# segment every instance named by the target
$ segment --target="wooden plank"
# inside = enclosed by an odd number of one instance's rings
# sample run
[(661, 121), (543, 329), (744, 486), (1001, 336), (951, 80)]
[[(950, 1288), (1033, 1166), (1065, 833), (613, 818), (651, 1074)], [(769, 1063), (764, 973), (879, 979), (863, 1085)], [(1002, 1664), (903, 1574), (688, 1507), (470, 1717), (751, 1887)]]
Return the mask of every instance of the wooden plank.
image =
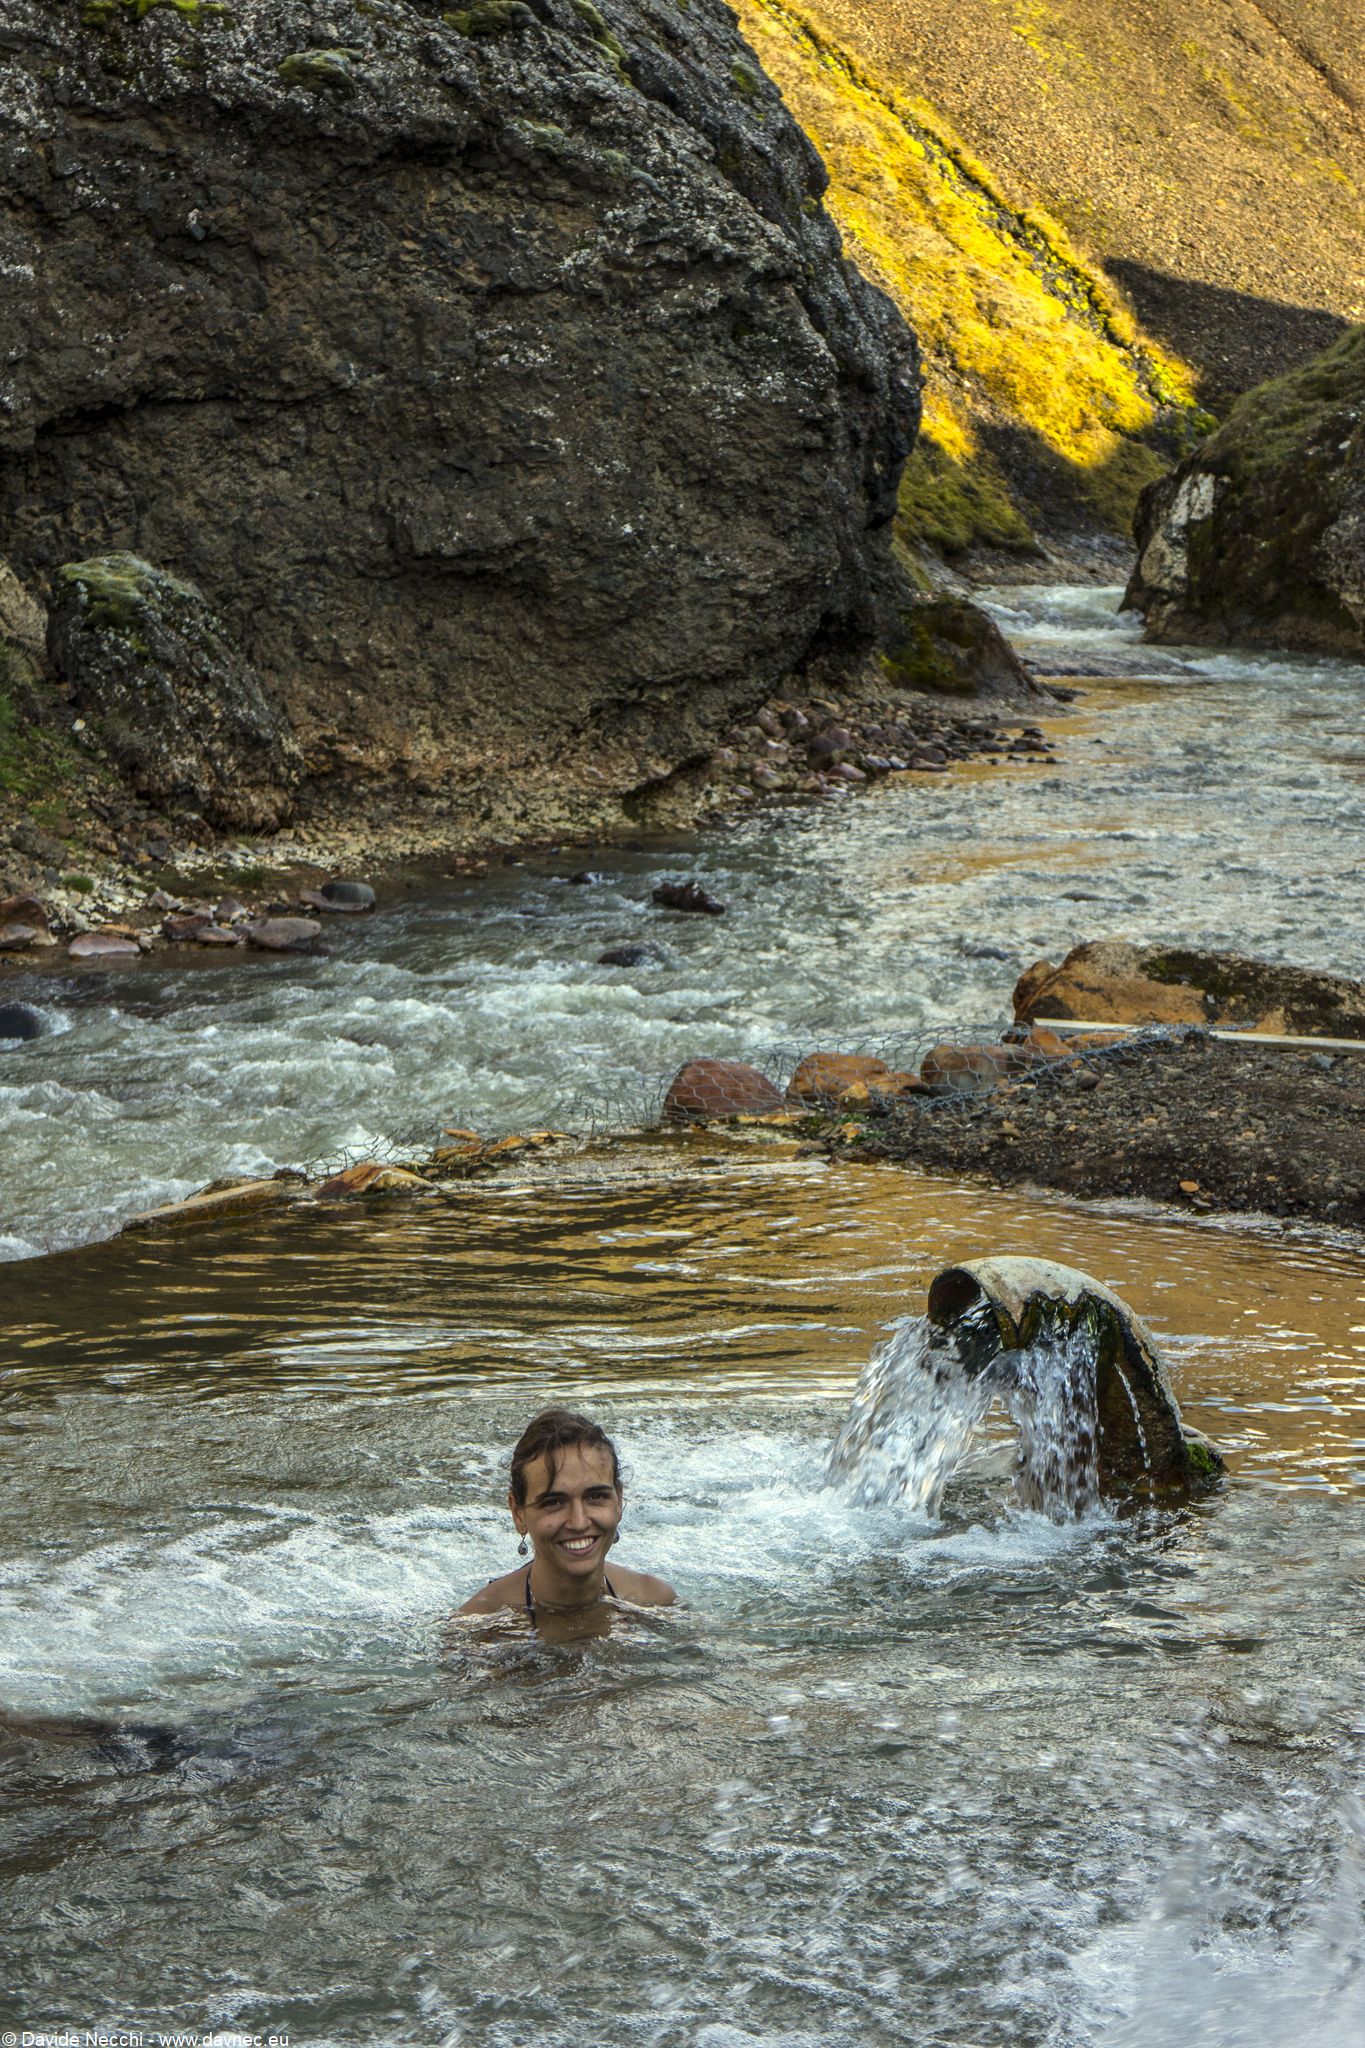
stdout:
[(1236, 1031), (1219, 1030), (1197, 1025), (1125, 1024), (1035, 1017), (1027, 1020), (1030, 1026), (1062, 1033), (1073, 1032), (1108, 1032), (1124, 1035), (1157, 1029), (1194, 1029), (1215, 1040), (1278, 1048), (1341, 1051), (1365, 1054), (1365, 1039), (1345, 1039), (1311, 1036), (1277, 1035), (1248, 1030)]

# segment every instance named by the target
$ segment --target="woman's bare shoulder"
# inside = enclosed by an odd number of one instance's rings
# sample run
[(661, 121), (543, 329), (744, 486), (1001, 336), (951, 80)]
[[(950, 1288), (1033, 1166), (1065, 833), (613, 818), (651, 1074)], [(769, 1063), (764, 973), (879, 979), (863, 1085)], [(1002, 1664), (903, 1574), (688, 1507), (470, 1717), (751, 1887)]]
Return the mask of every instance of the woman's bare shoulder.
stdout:
[(489, 1581), (486, 1586), (464, 1603), (456, 1612), (462, 1616), (495, 1612), (510, 1607), (521, 1607), (524, 1603), (525, 1572), (521, 1570), (516, 1570)]
[(670, 1584), (658, 1576), (633, 1570), (626, 1567), (613, 1565), (609, 1570), (608, 1575), (616, 1592), (624, 1599), (635, 1605), (644, 1606), (665, 1606), (675, 1604), (678, 1597)]

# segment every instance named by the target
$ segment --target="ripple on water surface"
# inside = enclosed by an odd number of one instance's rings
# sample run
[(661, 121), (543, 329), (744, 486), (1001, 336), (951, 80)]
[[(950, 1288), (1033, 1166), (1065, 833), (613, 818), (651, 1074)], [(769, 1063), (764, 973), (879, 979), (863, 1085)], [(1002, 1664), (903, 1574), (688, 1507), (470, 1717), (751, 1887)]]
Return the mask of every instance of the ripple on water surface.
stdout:
[[(1200, 1986), (1197, 2041), (1283, 2048), (1258, 2017), (1275, 1972), (1293, 1970), (1309, 2048), (1320, 1979), (1331, 1976), (1336, 2018), (1353, 2015), (1350, 1927), (1313, 1903), (1337, 1897), (1355, 1837), (1344, 1785), (1359, 1762), (1358, 1647), (1341, 1619), (1365, 1568), (1358, 1516), (1365, 1439), (1359, 1258), (1319, 1236), (1248, 1232), (985, 1192), (887, 1169), (844, 1170), (713, 1138), (464, 1191), (457, 1209), (250, 1225), (195, 1238), (124, 1241), (13, 1269), (1, 1363), (8, 1481), (0, 1500), (0, 1804), (17, 2010), (31, 2023), (217, 2024), (323, 2042), (782, 2044), (1115, 2042), (1182, 1969)], [(987, 1247), (1061, 1257), (1116, 1285), (1177, 1347), (1181, 1401), (1230, 1450), (1231, 1487), (1186, 1513), (1092, 1514), (1065, 1528), (1017, 1510), (990, 1442), (926, 1523), (828, 1486), (825, 1461), (856, 1374), (886, 1321), (917, 1307), (940, 1264)], [(626, 1461), (625, 1559), (668, 1574), (687, 1604), (575, 1646), (536, 1643), (521, 1621), (447, 1624), (461, 1597), (515, 1559), (502, 1499), (507, 1445), (548, 1395), (590, 1402), (618, 1435)]]

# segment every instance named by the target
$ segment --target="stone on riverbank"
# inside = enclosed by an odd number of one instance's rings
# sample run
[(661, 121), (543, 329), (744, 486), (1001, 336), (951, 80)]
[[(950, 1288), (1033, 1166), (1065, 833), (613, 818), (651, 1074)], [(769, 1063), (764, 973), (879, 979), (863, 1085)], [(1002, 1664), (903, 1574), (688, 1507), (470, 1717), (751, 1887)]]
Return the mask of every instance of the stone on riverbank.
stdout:
[(965, 600), (944, 596), (920, 600), (901, 611), (899, 631), (890, 637), (881, 663), (889, 682), (899, 689), (957, 696), (984, 696), (1006, 702), (1035, 705), (1041, 700), (1050, 701), (1050, 692), (1027, 670), (988, 614)]
[(364, 1194), (371, 1195), (381, 1193), (432, 1194), (438, 1192), (432, 1182), (406, 1168), (375, 1161), (364, 1161), (355, 1164), (323, 1182), (312, 1191), (318, 1200), (342, 1199)]
[(314, 919), (276, 916), (245, 926), (247, 940), (253, 948), (275, 952), (308, 952), (321, 932), (322, 926)]
[(112, 553), (69, 564), (59, 572), (48, 623), (48, 652), (84, 715), (139, 794), (165, 804), (189, 804), (217, 825), (255, 830), (277, 827), (289, 813), (302, 762), (284, 719), (249, 663), (231, 643), (197, 588), (130, 553)]
[(1358, 657), (1365, 653), (1365, 327), (1356, 327), (1308, 365), (1247, 392), (1193, 457), (1143, 491), (1134, 528), (1140, 552), (1123, 603), (1142, 612), (1149, 640), (1255, 644), (1315, 650)]
[(769, 1078), (752, 1066), (739, 1061), (701, 1057), (685, 1063), (671, 1082), (662, 1111), (667, 1122), (704, 1122), (742, 1116), (761, 1116), (785, 1110), (785, 1098)]
[(1195, 948), (1140, 946), (1121, 940), (1100, 940), (1073, 947), (1059, 968), (1044, 959), (1027, 969), (1014, 988), (1014, 1015), (1022, 1022), (1040, 1016), (1107, 1023), (1144, 1024), (1193, 1024), (1285, 1034), (1365, 1039), (1365, 984), (1316, 971)]
[(142, 950), (136, 939), (106, 932), (89, 932), (80, 934), (69, 943), (67, 950), (69, 957), (77, 960), (131, 958), (140, 956)]
[(804, 1056), (798, 1064), (787, 1086), (785, 1099), (790, 1104), (800, 1107), (823, 1108), (839, 1103), (856, 1083), (868, 1089), (890, 1077), (890, 1070), (885, 1062), (877, 1057), (818, 1052)]
[(363, 882), (338, 879), (324, 881), (318, 888), (301, 891), (300, 902), (327, 914), (357, 914), (372, 911), (376, 906), (376, 893), (372, 886)]

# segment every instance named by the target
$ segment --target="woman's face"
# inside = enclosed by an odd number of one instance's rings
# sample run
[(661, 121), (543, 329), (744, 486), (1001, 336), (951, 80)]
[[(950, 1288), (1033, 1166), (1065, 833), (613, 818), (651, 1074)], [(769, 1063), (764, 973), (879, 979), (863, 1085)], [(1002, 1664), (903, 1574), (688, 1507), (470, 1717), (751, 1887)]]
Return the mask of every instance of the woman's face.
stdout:
[(603, 1564), (623, 1511), (623, 1496), (613, 1480), (611, 1454), (595, 1446), (570, 1445), (558, 1453), (552, 1478), (545, 1457), (532, 1460), (523, 1471), (527, 1495), (523, 1505), (509, 1496), (509, 1504), (518, 1532), (528, 1535), (537, 1554), (567, 1576), (588, 1578)]

